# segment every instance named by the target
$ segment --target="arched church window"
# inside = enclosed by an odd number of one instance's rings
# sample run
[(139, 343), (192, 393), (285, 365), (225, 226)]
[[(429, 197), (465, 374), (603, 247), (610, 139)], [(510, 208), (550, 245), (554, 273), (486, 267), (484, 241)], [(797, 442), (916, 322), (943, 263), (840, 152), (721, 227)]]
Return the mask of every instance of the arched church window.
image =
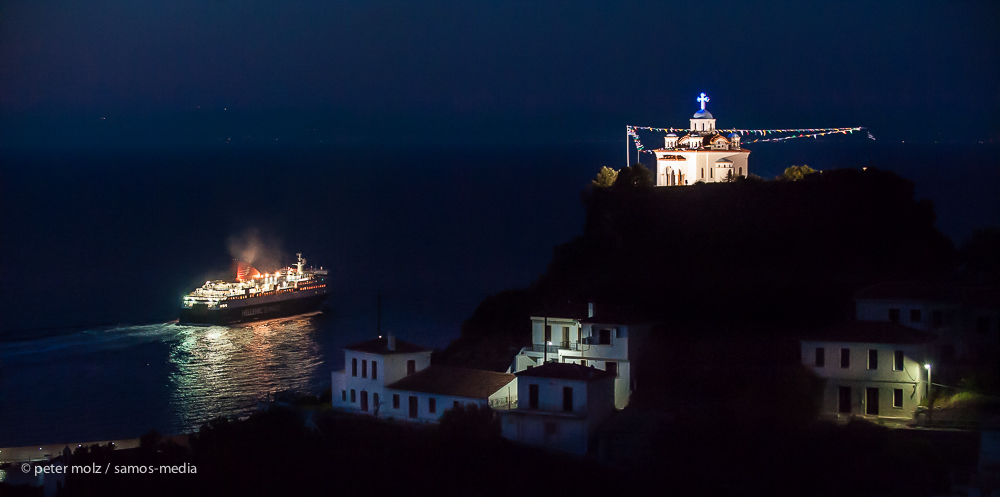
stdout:
[(742, 175), (742, 167), (740, 167), (739, 170), (739, 175), (743, 176)]
[(705, 172), (704, 168), (701, 168), (701, 177), (703, 180), (705, 176), (704, 172), (705, 174)]

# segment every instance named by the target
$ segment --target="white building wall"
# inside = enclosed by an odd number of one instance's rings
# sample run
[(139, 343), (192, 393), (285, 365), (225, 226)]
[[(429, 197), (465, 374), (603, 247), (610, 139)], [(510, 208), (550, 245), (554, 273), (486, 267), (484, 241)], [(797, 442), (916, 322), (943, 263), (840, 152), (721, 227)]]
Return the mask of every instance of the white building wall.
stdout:
[(604, 378), (606, 379), (593, 380), (587, 384), (587, 410), (588, 414), (587, 425), (587, 432), (588, 440), (592, 438), (598, 429), (615, 411), (617, 401), (616, 397), (617, 387), (617, 380), (612, 378)]
[[(833, 342), (803, 341), (801, 347), (803, 365), (811, 368), (819, 376), (827, 379), (823, 400), (822, 413), (832, 415), (866, 415), (866, 388), (879, 388), (878, 417), (899, 418), (911, 418), (917, 407), (926, 395), (926, 371), (923, 366), (927, 359), (925, 345), (891, 344), (876, 344)], [(851, 406), (849, 412), (840, 413), (840, 387), (851, 387)], [(870, 349), (878, 351), (878, 369), (870, 369), (868, 363)], [(897, 350), (903, 351), (904, 358), (902, 371), (894, 370), (895, 354)], [(850, 350), (850, 363), (848, 368), (841, 367), (841, 349)], [(894, 406), (894, 389), (903, 390), (903, 402), (901, 406)], [(825, 361), (822, 367), (816, 365), (816, 348), (823, 348)]]
[[(934, 333), (940, 331), (939, 329), (954, 326), (957, 314), (957, 306), (953, 304), (913, 301), (873, 300), (856, 300), (856, 319), (860, 321), (890, 321), (890, 310), (895, 309), (899, 311), (899, 324), (913, 328)], [(935, 311), (941, 311), (942, 323), (941, 327), (935, 327), (933, 323), (933, 316)], [(920, 321), (913, 320), (911, 313), (914, 309), (920, 311)]]
[[(540, 413), (530, 413), (513, 412), (503, 413), (501, 423), (503, 437), (518, 442), (581, 455), (586, 454), (588, 441), (586, 420), (581, 418), (566, 418)], [(554, 430), (546, 430), (546, 423), (553, 425)]]
[[(430, 366), (430, 351), (405, 354), (391, 354), (387, 355), (345, 350), (345, 370), (333, 373), (332, 402), (333, 408), (361, 413), (376, 414), (375, 394), (378, 394), (378, 402), (382, 405), (378, 415), (383, 416), (387, 393), (385, 386), (405, 377), (407, 360), (415, 360), (415, 373)], [(377, 363), (378, 375), (376, 379), (372, 378), (373, 362)], [(368, 410), (362, 410), (362, 396), (367, 396)], [(354, 375), (353, 360), (357, 360), (357, 376)], [(352, 403), (352, 390), (354, 394)]]

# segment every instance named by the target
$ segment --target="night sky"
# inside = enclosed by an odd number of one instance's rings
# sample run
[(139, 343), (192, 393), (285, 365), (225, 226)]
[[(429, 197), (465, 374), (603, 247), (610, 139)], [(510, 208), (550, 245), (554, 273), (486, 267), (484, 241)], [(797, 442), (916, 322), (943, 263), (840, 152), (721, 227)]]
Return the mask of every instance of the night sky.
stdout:
[(4, 147), (143, 144), (166, 145), (240, 137), (367, 144), (533, 142), (556, 140), (619, 140), (624, 125), (684, 126), (696, 94), (707, 91), (720, 127), (762, 128), (868, 126), (879, 139), (968, 143), (1000, 139), (1000, 4), (994, 1), (922, 2), (481, 2), (197, 1), (100, 0), (77, 2), (39, 0), (7, 3), (0, 12), (0, 98)]
[[(16, 329), (175, 319), (178, 298), (216, 269), (229, 267), (226, 240), (251, 228), (270, 233), (290, 256), (301, 249), (311, 261), (333, 268), (339, 299), (353, 294), (359, 302), (342, 308), (373, 306), (379, 290), (400, 318), (440, 310), (448, 315), (423, 319), (438, 337), (452, 336), (486, 294), (527, 286), (545, 272), (554, 248), (580, 233), (584, 216), (579, 194), (601, 166), (625, 166), (625, 126), (685, 127), (703, 91), (720, 128), (766, 129), (867, 126), (878, 142), (858, 134), (752, 145), (751, 170), (769, 180), (793, 163), (821, 168), (878, 166), (914, 180), (916, 195), (936, 202), (940, 229), (960, 245), (975, 229), (996, 224), (1000, 216), (1000, 2), (552, 2), (122, 1), (38, 1), (5, 3), (0, 18), (0, 279), (19, 284), (0, 287), (0, 305), (31, 309), (0, 328)], [(88, 281), (60, 288), (71, 307), (51, 314), (44, 299), (52, 281)], [(296, 187), (253, 197), (263, 187)], [(126, 283), (145, 281), (138, 291)]]

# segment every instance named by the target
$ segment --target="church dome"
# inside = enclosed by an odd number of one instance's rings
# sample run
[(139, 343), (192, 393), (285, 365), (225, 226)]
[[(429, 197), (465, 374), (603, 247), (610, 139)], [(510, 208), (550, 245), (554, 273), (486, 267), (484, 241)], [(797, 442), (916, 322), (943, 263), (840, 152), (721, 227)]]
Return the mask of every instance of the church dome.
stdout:
[(730, 133), (727, 137), (731, 139), (736, 138), (740, 138), (740, 135), (734, 132), (732, 133)]
[(676, 137), (677, 135), (673, 133), (669, 133), (665, 136), (670, 137)]
[(703, 109), (698, 111), (693, 115), (693, 118), (698, 119), (712, 119), (714, 118), (710, 112), (706, 110)]

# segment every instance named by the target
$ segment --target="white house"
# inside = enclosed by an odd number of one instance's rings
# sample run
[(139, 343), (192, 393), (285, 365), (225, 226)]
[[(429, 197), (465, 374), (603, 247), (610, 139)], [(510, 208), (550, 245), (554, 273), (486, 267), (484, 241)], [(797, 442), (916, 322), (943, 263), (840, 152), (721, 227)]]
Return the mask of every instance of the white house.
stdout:
[(567, 363), (550, 363), (517, 373), (518, 408), (500, 412), (503, 437), (519, 442), (582, 455), (594, 446), (597, 429), (616, 412), (614, 402), (614, 374), (593, 367)]
[[(877, 321), (898, 323), (916, 329), (933, 333), (938, 336), (936, 347), (941, 360), (972, 359), (985, 353), (996, 355), (996, 348), (1000, 341), (1000, 288), (971, 288), (952, 283), (916, 282), (886, 282), (863, 289), (855, 294), (856, 318), (861, 321)], [(989, 357), (984, 359), (990, 361), (996, 357)]]
[(620, 409), (625, 407), (635, 386), (632, 366), (643, 337), (648, 331), (648, 325), (638, 322), (615, 309), (590, 303), (577, 305), (569, 304), (553, 309), (539, 312), (532, 316), (532, 347), (525, 347), (517, 355), (507, 372), (518, 373), (550, 362), (575, 364), (595, 367), (615, 374), (615, 406)]
[(927, 394), (928, 382), (928, 347), (935, 335), (889, 322), (872, 322), (854, 321), (822, 329), (801, 340), (802, 364), (810, 368), (819, 376), (826, 379), (822, 410), (824, 416), (843, 418), (853, 416), (911, 419), (917, 407)]
[(516, 378), (513, 374), (440, 366), (430, 366), (431, 349), (405, 342), (390, 335), (351, 345), (345, 348), (345, 369), (332, 373), (333, 409), (380, 417), (422, 422), (438, 421), (446, 410), (456, 406), (474, 404), (502, 409), (516, 403)]
[(347, 411), (379, 415), (387, 400), (386, 385), (394, 383), (407, 376), (412, 375), (430, 366), (431, 349), (405, 342), (390, 335), (350, 345), (345, 348), (345, 370), (332, 372), (333, 408)]
[(516, 403), (517, 388), (515, 375), (507, 373), (434, 365), (405, 377), (387, 387), (384, 405), (381, 410), (381, 416), (391, 418), (422, 422), (437, 422), (446, 410), (454, 407), (474, 405), (499, 409), (507, 409)]
[(706, 183), (723, 182), (730, 178), (745, 177), (749, 174), (748, 165), (749, 150), (740, 147), (740, 135), (734, 132), (725, 135), (716, 129), (716, 118), (704, 108), (709, 98), (703, 93), (697, 100), (701, 103), (701, 109), (694, 114), (690, 121), (690, 131), (679, 138), (675, 133), (669, 133), (665, 139), (664, 147), (653, 151), (657, 159), (655, 180), (657, 186), (672, 186), (689, 185), (701, 181)]

